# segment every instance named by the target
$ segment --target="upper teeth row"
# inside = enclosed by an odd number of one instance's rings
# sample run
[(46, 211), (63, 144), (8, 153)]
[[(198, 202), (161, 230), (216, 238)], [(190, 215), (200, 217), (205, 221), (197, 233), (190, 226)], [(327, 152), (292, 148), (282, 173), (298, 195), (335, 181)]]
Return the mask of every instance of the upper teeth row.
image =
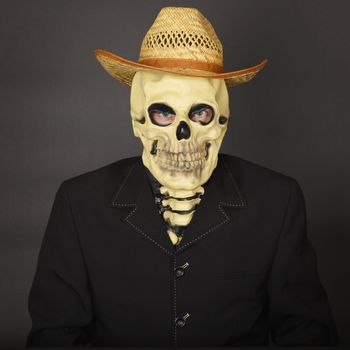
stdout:
[(170, 152), (166, 150), (162, 149), (161, 148), (158, 152), (159, 157), (163, 158), (167, 158), (174, 161), (192, 161), (199, 160), (203, 158), (205, 158), (206, 153), (205, 151), (201, 152), (185, 153), (181, 152), (177, 153)]
[(198, 167), (202, 167), (205, 163), (205, 159), (203, 159), (192, 161), (175, 161), (167, 159), (163, 159), (159, 158), (157, 160), (161, 165), (165, 167), (177, 169), (192, 170)]

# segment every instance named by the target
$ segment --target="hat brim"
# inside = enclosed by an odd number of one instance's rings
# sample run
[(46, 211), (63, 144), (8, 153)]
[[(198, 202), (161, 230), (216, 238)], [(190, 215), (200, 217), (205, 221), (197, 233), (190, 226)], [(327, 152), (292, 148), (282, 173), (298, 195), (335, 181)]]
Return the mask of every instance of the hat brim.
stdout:
[(224, 79), (226, 83), (227, 87), (231, 87), (248, 82), (255, 77), (256, 74), (266, 65), (268, 60), (266, 59), (254, 66), (245, 69), (223, 73), (215, 73), (202, 70), (197, 70), (190, 68), (162, 68), (139, 63), (125, 59), (113, 53), (100, 49), (96, 49), (94, 52), (97, 59), (102, 66), (111, 76), (127, 86), (131, 86), (133, 78), (136, 72), (142, 70), (154, 70), (177, 74), (182, 75), (200, 77)]

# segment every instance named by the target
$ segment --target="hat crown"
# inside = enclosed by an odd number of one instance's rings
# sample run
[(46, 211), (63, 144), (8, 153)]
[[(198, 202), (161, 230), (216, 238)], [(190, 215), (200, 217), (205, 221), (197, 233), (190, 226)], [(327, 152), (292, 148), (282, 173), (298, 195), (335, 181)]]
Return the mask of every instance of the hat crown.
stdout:
[(138, 62), (128, 60), (111, 52), (100, 49), (95, 50), (96, 57), (105, 70), (114, 78), (131, 87), (134, 75), (138, 71), (147, 70), (172, 73), (187, 76), (224, 79), (228, 88), (250, 81), (267, 63), (266, 59), (255, 66), (244, 69), (228, 72), (224, 72), (223, 61), (223, 47), (208, 19), (197, 8), (179, 7), (164, 7), (160, 11), (142, 41)]
[(155, 61), (170, 60), (174, 62), (200, 62), (209, 65), (211, 71), (216, 72), (223, 71), (223, 47), (213, 27), (207, 18), (196, 8), (178, 7), (164, 7), (160, 11), (142, 41), (139, 58), (139, 63), (150, 63)]

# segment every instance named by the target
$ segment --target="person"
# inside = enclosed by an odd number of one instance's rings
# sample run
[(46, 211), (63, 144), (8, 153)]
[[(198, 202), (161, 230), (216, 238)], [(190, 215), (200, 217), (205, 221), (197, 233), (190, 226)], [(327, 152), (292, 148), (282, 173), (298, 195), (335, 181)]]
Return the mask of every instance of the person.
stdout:
[(130, 87), (131, 120), (134, 133), (143, 144), (143, 155), (122, 159), (98, 169), (64, 180), (57, 191), (41, 247), (36, 271), (28, 300), (32, 326), (27, 338), (27, 347), (42, 346), (266, 346), (270, 344), (281, 346), (337, 345), (337, 333), (326, 292), (319, 277), (315, 252), (308, 238), (304, 195), (296, 179), (238, 157), (219, 152), (230, 118), (228, 88), (251, 80), (266, 64), (266, 60), (253, 67), (231, 72), (223, 72), (223, 47), (209, 21), (196, 8), (166, 7), (161, 10), (143, 39), (138, 63), (100, 49), (95, 51), (98, 61), (111, 76)]

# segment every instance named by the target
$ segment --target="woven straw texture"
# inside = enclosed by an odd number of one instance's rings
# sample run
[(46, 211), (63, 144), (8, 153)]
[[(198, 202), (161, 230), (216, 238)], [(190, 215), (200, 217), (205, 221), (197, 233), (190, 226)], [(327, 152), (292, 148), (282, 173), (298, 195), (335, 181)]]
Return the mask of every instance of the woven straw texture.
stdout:
[(223, 66), (223, 50), (222, 45), (209, 21), (195, 8), (171, 8), (167, 7), (162, 9), (144, 38), (141, 47), (139, 59), (140, 64), (146, 59), (169, 58), (177, 58), (208, 62)]
[(144, 37), (141, 46), (138, 62), (127, 60), (110, 52), (99, 49), (95, 50), (96, 57), (104, 69), (114, 78), (126, 85), (131, 86), (134, 74), (140, 70), (158, 70), (182, 75), (224, 79), (229, 88), (249, 81), (266, 65), (267, 59), (255, 66), (246, 69), (223, 73), (223, 49), (222, 45), (209, 21), (195, 8), (173, 7), (165, 7), (160, 11), (152, 25)]

